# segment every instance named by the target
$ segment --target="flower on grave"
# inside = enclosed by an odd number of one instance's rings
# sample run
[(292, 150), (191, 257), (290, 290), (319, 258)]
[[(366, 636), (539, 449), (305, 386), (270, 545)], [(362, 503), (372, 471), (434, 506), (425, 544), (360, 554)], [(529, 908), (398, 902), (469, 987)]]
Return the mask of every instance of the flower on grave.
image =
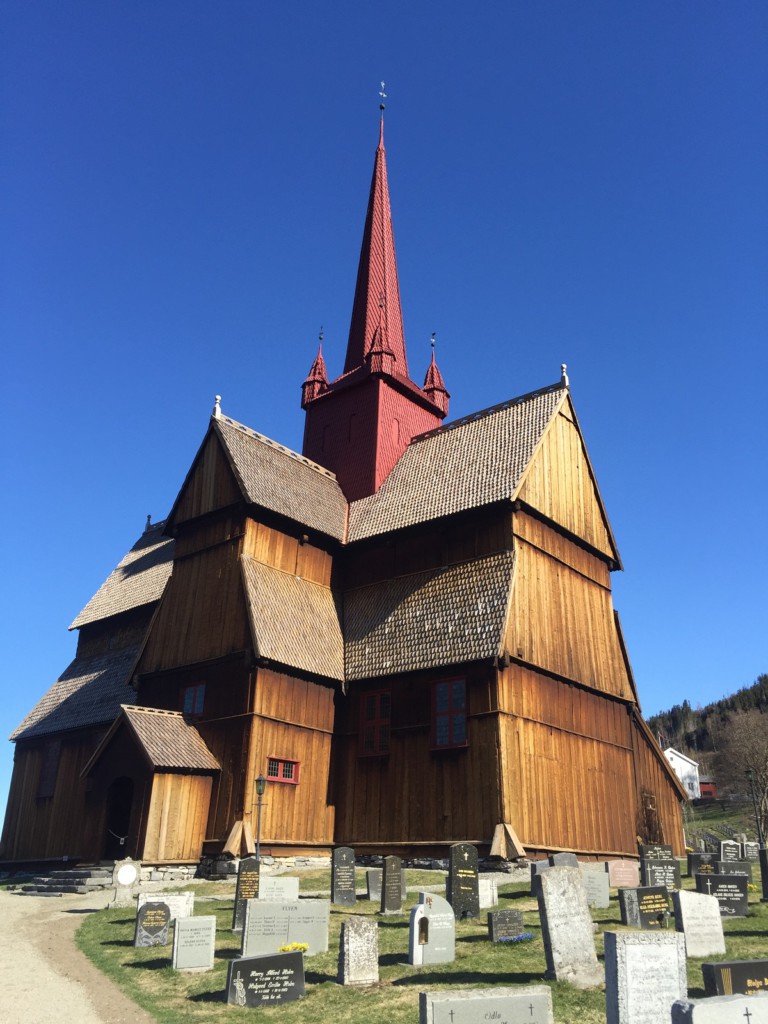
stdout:
[(747, 882), (747, 890), (750, 892), (757, 892), (758, 888), (756, 884)]
[(512, 942), (517, 943), (531, 941), (534, 937), (533, 933), (525, 932), (515, 936), (503, 937), (498, 941), (505, 942)]
[(297, 952), (306, 953), (308, 949), (308, 943), (297, 942), (281, 945), (278, 950), (280, 952)]

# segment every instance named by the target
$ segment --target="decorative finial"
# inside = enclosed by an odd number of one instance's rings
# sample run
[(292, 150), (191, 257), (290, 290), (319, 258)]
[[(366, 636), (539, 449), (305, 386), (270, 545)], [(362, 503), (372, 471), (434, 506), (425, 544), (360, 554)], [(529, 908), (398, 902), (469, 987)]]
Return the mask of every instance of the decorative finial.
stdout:
[(221, 418), (221, 396), (216, 394), (214, 407), (212, 412), (212, 416), (215, 420)]
[(324, 330), (322, 324), (319, 331), (319, 341), (321, 345), (324, 338)]
[(148, 532), (152, 527), (151, 518), (151, 514), (148, 514), (146, 520), (145, 528), (144, 532)]
[(431, 347), (434, 354), (435, 345), (436, 333), (436, 332), (432, 332), (431, 335)]
[(384, 101), (387, 97), (385, 90), (385, 83), (382, 81), (380, 84), (381, 88), (379, 94), (381, 98), (380, 105), (380, 110), (383, 112), (385, 109), (385, 105)]
[(569, 379), (567, 373), (567, 364), (561, 364), (561, 378), (560, 380), (561, 386), (567, 388), (569, 385)]

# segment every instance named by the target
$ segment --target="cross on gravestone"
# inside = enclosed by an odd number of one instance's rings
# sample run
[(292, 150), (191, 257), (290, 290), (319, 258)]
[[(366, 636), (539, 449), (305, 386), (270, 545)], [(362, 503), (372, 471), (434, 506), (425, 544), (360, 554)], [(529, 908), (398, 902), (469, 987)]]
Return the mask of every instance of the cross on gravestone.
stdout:
[(676, 1001), (671, 1008), (671, 1024), (745, 1024), (768, 1024), (768, 994), (757, 992), (746, 998), (742, 995), (722, 996), (694, 1000)]
[(455, 959), (455, 919), (453, 909), (447, 901), (438, 895), (420, 892), (418, 905), (411, 910), (409, 936), (409, 963), (415, 966), (451, 962)]
[(478, 917), (480, 912), (478, 873), (478, 855), (475, 847), (468, 843), (452, 844), (449, 853), (449, 871), (446, 887), (446, 897), (451, 906), (457, 919)]
[(229, 962), (227, 980), (227, 1001), (230, 1005), (256, 1007), (264, 1005), (272, 1006), (295, 1000), (305, 994), (305, 983), (303, 957), (300, 952), (287, 952), (233, 959)]
[(394, 856), (388, 856), (383, 859), (383, 868), (380, 913), (401, 913), (403, 900), (402, 895), (402, 862), (400, 857)]
[(515, 1024), (553, 1024), (552, 999), (550, 989), (543, 985), (443, 991), (419, 992), (419, 1024), (477, 1024), (481, 1022), (489, 1022)]
[(332, 890), (331, 903), (338, 905), (354, 906), (356, 901), (355, 866), (355, 852), (349, 847), (340, 847), (333, 850), (332, 863), (332, 875), (331, 882)]

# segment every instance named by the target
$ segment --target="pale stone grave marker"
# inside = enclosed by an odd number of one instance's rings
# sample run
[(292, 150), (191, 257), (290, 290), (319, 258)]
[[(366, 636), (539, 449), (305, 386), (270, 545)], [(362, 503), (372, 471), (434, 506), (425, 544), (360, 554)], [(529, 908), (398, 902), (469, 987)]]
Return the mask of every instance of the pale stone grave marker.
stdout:
[(379, 979), (378, 946), (378, 923), (370, 918), (358, 916), (350, 916), (343, 921), (341, 927), (338, 964), (338, 983), (343, 985), (366, 986), (378, 984)]
[(604, 908), (610, 907), (609, 875), (601, 866), (595, 867), (587, 867), (580, 865), (589, 907)]
[(257, 898), (270, 902), (292, 902), (299, 900), (299, 878), (292, 876), (260, 876)]
[(687, 978), (684, 937), (679, 933), (608, 932), (604, 933), (605, 946), (607, 1024), (660, 1024), (669, 1020), (671, 1007), (675, 1000), (687, 998)]
[(498, 905), (498, 890), (496, 880), (489, 878), (484, 878), (480, 877), (478, 880), (478, 887), (479, 909), (489, 909)]
[(681, 890), (673, 894), (673, 900), (676, 930), (684, 934), (686, 945), (686, 953), (688, 957), (701, 957), (726, 954), (722, 922), (718, 900), (713, 896)]
[(299, 951), (234, 959), (229, 962), (227, 980), (227, 1004), (245, 1007), (273, 1006), (296, 1000), (305, 994), (305, 986), (303, 956)]
[(194, 915), (194, 894), (191, 890), (182, 892), (164, 893), (159, 892), (153, 893), (139, 893), (137, 899), (137, 910), (148, 902), (161, 902), (168, 905), (172, 922), (179, 918), (190, 917)]
[[(374, 902), (380, 902), (381, 896), (383, 869), (379, 868), (368, 868), (366, 872), (367, 900)], [(405, 902), (407, 895), (405, 869), (401, 869), (401, 894), (402, 902)]]
[(216, 926), (217, 920), (215, 915), (184, 917), (177, 918), (174, 930), (172, 956), (172, 967), (177, 970), (202, 971), (211, 970), (214, 965)]
[(332, 860), (331, 897), (331, 903), (338, 905), (354, 906), (356, 901), (355, 864), (355, 852), (349, 847), (338, 847), (333, 852)]
[(553, 1013), (550, 989), (546, 986), (520, 986), (512, 988), (500, 987), (467, 990), (424, 992), (419, 992), (419, 1024), (477, 1024), (481, 1022), (495, 1022), (499, 1024), (553, 1024)]
[(130, 907), (134, 902), (140, 881), (141, 863), (130, 858), (115, 862), (113, 872), (112, 883), (114, 890), (110, 905), (118, 907)]
[(593, 926), (580, 868), (567, 867), (554, 867), (534, 879), (534, 891), (538, 901), (547, 963), (547, 978), (567, 982), (579, 988), (595, 987), (603, 982), (603, 971), (596, 958)]
[(134, 940), (134, 947), (139, 948), (157, 946), (165, 946), (168, 942), (168, 933), (171, 917), (169, 907), (164, 902), (147, 902), (137, 912)]
[(639, 865), (637, 861), (623, 860), (611, 860), (606, 862), (606, 870), (608, 874), (610, 887), (615, 888), (623, 887), (636, 888), (640, 885), (639, 869)]
[(700, 1000), (691, 1000), (677, 1001), (672, 1005), (671, 1024), (768, 1024), (768, 995), (757, 993), (751, 997), (731, 996), (717, 997)]
[(295, 942), (306, 943), (308, 947), (306, 955), (311, 956), (328, 950), (328, 935), (330, 904), (329, 900), (309, 899), (292, 902), (271, 903), (257, 899), (247, 901), (242, 940), (241, 956), (248, 957), (275, 952), (282, 946)]
[(742, 842), (741, 859), (750, 862), (755, 862), (759, 861), (760, 846), (759, 842), (749, 841)]
[(415, 966), (452, 962), (455, 958), (455, 917), (454, 910), (448, 902), (438, 895), (422, 892), (419, 895), (419, 903), (412, 909), (410, 917), (409, 946), (409, 963)]

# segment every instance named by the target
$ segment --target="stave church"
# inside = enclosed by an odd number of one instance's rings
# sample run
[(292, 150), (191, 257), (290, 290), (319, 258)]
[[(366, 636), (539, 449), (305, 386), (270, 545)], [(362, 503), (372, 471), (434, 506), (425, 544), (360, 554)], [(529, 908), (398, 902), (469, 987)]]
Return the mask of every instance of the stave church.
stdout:
[(337, 844), (370, 854), (443, 856), (451, 843), (469, 841), (485, 852), (536, 857), (566, 849), (586, 858), (636, 857), (638, 838), (683, 849), (681, 806), (685, 793), (644, 722), (611, 591), (611, 574), (622, 566), (563, 369), (555, 382), (451, 422), (449, 394), (433, 353), (421, 386), (411, 375), (407, 359), (388, 187), (382, 114), (343, 371), (329, 377), (321, 347), (302, 386), (303, 448), (301, 455), (223, 413), (218, 398), (198, 451), (165, 522), (149, 524), (71, 625), (78, 634), (76, 657), (14, 731), (15, 761), (0, 853), (3, 864), (65, 860), (87, 863), (127, 856), (154, 864), (183, 864), (254, 851), (260, 775), (268, 781), (259, 830), (261, 852), (277, 856), (325, 854)]

